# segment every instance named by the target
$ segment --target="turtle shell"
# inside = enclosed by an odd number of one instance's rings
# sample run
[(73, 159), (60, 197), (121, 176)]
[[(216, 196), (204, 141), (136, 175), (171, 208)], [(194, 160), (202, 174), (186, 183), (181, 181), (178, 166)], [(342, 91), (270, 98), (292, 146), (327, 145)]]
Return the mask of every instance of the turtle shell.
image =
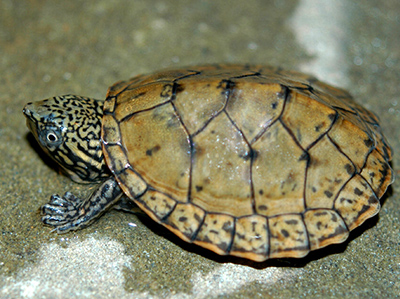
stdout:
[(346, 91), (332, 87), (305, 74), (262, 66), (234, 65), (212, 65), (164, 71), (135, 77), (128, 81), (118, 82), (109, 89), (104, 108), (102, 135), (106, 162), (125, 193), (129, 197), (154, 220), (163, 225), (184, 240), (202, 246), (222, 255), (233, 255), (257, 261), (263, 261), (270, 258), (304, 257), (309, 251), (345, 241), (352, 230), (377, 213), (380, 208), (379, 200), (393, 180), (392, 170), (388, 162), (391, 158), (391, 150), (382, 133), (376, 115), (354, 102)]

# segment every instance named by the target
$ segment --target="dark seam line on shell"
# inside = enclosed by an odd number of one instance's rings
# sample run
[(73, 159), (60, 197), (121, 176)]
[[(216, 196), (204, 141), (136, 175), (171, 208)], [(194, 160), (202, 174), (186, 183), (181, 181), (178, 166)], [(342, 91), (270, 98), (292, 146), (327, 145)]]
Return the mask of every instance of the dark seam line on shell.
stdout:
[[(375, 145), (371, 147), (370, 147), (368, 152), (365, 157), (363, 164), (360, 168), (359, 174), (360, 173), (361, 175), (361, 173), (365, 167), (366, 167), (369, 156), (373, 153), (372, 152), (376, 150), (376, 152), (378, 152), (380, 156), (382, 156), (379, 152), (376, 147), (376, 145)], [(385, 159), (384, 159), (385, 161), (387, 160)]]
[[(291, 137), (298, 147), (303, 151), (302, 156), (304, 156), (307, 158), (306, 163), (304, 175), (303, 188), (302, 187), (303, 199), (303, 206), (306, 211), (307, 209), (306, 196), (307, 176), (311, 158), (310, 157), (309, 152), (302, 147), (293, 133), (286, 125), (282, 119), (282, 116), (285, 110), (286, 106), (286, 105), (282, 108), (282, 112), (279, 118), (278, 119), (281, 124), (286, 131)], [(293, 91), (289, 90), (287, 94), (287, 98), (292, 96)]]
[[(382, 175), (382, 179), (379, 180), (380, 182), (379, 186), (375, 189), (377, 190), (381, 190), (381, 188), (383, 185), (388, 174), (388, 173), (387, 169), (391, 169), (392, 171), (390, 171), (391, 175), (391, 179), (393, 179), (393, 169), (392, 169), (389, 164), (385, 159), (386, 164), (385, 171), (386, 169), (386, 174), (385, 174), (381, 172), (383, 176)], [(383, 196), (379, 197), (376, 193), (375, 190), (365, 177), (360, 173), (363, 171), (360, 171), (359, 175), (363, 178), (378, 199), (378, 200)], [(386, 186), (386, 190), (389, 187), (390, 183)], [(383, 195), (385, 192), (382, 193), (382, 194)], [(380, 154), (378, 151), (377, 152)]]
[[(174, 206), (164, 217), (160, 218), (160, 223), (162, 223), (168, 225), (168, 223), (166, 223), (166, 222), (171, 215), (175, 210), (178, 204), (177, 200), (176, 202), (175, 200), (175, 204)], [(176, 227), (173, 228), (177, 229)], [(168, 229), (168, 226), (167, 227)]]
[(171, 99), (169, 99), (164, 102), (153, 106), (145, 109), (139, 110), (133, 113), (127, 115), (120, 120), (120, 123), (130, 120), (132, 117), (139, 113), (149, 111), (164, 105), (166, 105), (170, 103)]
[(357, 168), (353, 161), (343, 152), (339, 145), (334, 142), (329, 135), (330, 134), (326, 134), (326, 135), (328, 139), (336, 148), (340, 153), (346, 157), (349, 162), (350, 160), (350, 162), (354, 169), (354, 173), (352, 174), (358, 174)]
[(309, 152), (311, 148), (315, 146), (322, 138), (330, 132), (333, 126), (336, 122), (337, 121), (339, 116), (338, 112), (335, 112), (335, 116), (331, 123), (330, 127), (323, 133), (313, 142), (305, 149), (308, 153)]
[(228, 112), (224, 109), (224, 112), (226, 116), (227, 116), (231, 123), (236, 129), (240, 134), (247, 145), (250, 151), (250, 163), (249, 167), (250, 183), (251, 201), (253, 213), (256, 213), (255, 198), (254, 190), (254, 186), (252, 174), (252, 170), (254, 159), (254, 151), (251, 146), (243, 132), (241, 131), (237, 125), (230, 116)]
[(264, 216), (262, 215), (266, 220), (266, 225), (267, 243), (267, 247), (266, 256), (268, 260), (270, 258), (271, 250), (271, 236), (272, 238), (270, 227), (269, 218), (268, 216)]
[(221, 83), (226, 82), (227, 84), (227, 85), (221, 93), (222, 94), (226, 93), (225, 94), (225, 102), (222, 108), (215, 114), (210, 117), (201, 128), (191, 135), (193, 137), (197, 136), (200, 133), (205, 130), (205, 129), (209, 124), (209, 123), (222, 113), (225, 110), (229, 96), (229, 85), (232, 84), (233, 84), (234, 87), (234, 82), (224, 79), (223, 79), (219, 82)]
[(309, 235), (307, 226), (305, 222), (304, 216), (306, 209), (304, 212), (300, 213), (301, 220), (304, 226), (305, 236), (306, 234), (305, 238), (307, 238), (307, 249), (309, 253), (311, 250), (311, 246), (310, 237)]
[(189, 177), (189, 183), (187, 193), (187, 201), (191, 203), (192, 173), (193, 166), (194, 160), (194, 150), (193, 141), (189, 132), (184, 122), (183, 121), (181, 116), (174, 103), (174, 101), (176, 98), (176, 92), (178, 87), (178, 83), (174, 81), (173, 86), (171, 100), (170, 102), (172, 106), (176, 116), (177, 117), (185, 132), (187, 137), (188, 142), (189, 141), (190, 150), (190, 154)]
[(250, 142), (251, 146), (253, 144), (262, 137), (265, 132), (280, 119), (286, 106), (286, 104), (290, 95), (291, 95), (291, 92), (286, 86), (282, 85), (281, 86), (283, 93), (282, 97), (283, 99), (283, 103), (282, 108), (280, 112), (279, 116), (275, 117), (277, 118), (268, 124), (269, 125), (263, 126), (263, 128)]
[[(170, 195), (169, 194), (159, 190), (152, 186), (153, 185), (147, 184), (147, 190), (145, 191), (155, 191), (173, 200), (177, 203), (178, 203), (178, 201)], [(180, 203), (182, 203), (181, 201)]]
[(342, 107), (336, 106), (331, 106), (334, 110), (338, 110), (342, 111), (347, 112), (358, 117), (359, 119), (360, 117), (356, 110), (352, 111), (354, 110), (348, 110)]
[(233, 77), (230, 77), (229, 80), (233, 82), (235, 82), (232, 80), (237, 79), (239, 79), (251, 77), (259, 77), (261, 74), (259, 72), (248, 70), (254, 73), (249, 74), (241, 75)]
[(351, 231), (348, 226), (346, 222), (345, 221), (345, 220), (340, 213), (340, 212), (333, 207), (332, 210), (336, 212), (337, 215), (341, 218), (343, 223), (345, 226), (348, 233)]
[[(129, 84), (124, 88), (124, 89), (117, 93), (113, 95), (115, 98), (116, 98), (124, 92), (131, 89), (128, 88), (130, 88), (132, 84), (136, 83), (138, 82), (134, 82)], [(128, 82), (130, 81), (132, 80), (128, 80)]]
[[(340, 193), (341, 193), (346, 186), (357, 174), (353, 174), (341, 187), (338, 191), (334, 198), (333, 203), (331, 209), (334, 210), (340, 215), (339, 211), (335, 209), (335, 204), (336, 202), (339, 198)], [(360, 176), (365, 180), (361, 175)], [(320, 209), (322, 208), (317, 208)], [(372, 191), (372, 188), (371, 189)]]
[[(203, 225), (205, 221), (206, 215), (209, 213), (203, 209), (199, 207), (200, 209), (204, 211), (204, 214), (202, 219), (201, 222), (200, 222), (198, 227), (191, 237), (190, 239), (190, 243), (193, 243), (196, 239), (198, 235), (199, 231), (200, 233), (201, 228)], [(190, 204), (198, 207), (198, 206), (191, 203)]]
[(235, 217), (233, 217), (233, 222), (232, 224), (233, 226), (231, 234), (230, 242), (225, 251), (228, 255), (231, 251), (233, 246), (235, 234), (236, 232), (236, 224), (237, 218)]
[(173, 84), (175, 84), (180, 80), (182, 80), (186, 78), (197, 76), (201, 74), (203, 72), (192, 70), (187, 70), (188, 72), (192, 72), (194, 73), (187, 74), (175, 79), (171, 82), (173, 82)]
[[(366, 123), (377, 128), (374, 128), (376, 129), (378, 128), (379, 130), (378, 131), (380, 135), (382, 135), (381, 130), (381, 129), (378, 122), (373, 122), (370, 120), (364, 119), (366, 118), (361, 117), (362, 120)], [(370, 131), (371, 129), (367, 127)]]

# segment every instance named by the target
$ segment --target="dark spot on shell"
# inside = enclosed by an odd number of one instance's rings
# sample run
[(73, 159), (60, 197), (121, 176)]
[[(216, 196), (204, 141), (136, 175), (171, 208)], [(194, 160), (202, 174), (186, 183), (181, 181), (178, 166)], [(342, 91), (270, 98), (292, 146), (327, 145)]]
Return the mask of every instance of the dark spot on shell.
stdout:
[(305, 161), (303, 160), (308, 161), (309, 159), (309, 154), (306, 152), (302, 153), (302, 154), (299, 159), (299, 161)]
[(334, 121), (336, 119), (336, 115), (334, 112), (333, 114), (329, 114), (328, 117), (331, 121)]
[(161, 148), (160, 145), (157, 145), (152, 148), (147, 150), (146, 151), (146, 155), (148, 156), (152, 156), (154, 152), (155, 153), (158, 152), (160, 149)]
[(243, 234), (236, 233), (236, 236), (237, 238), (242, 240), (245, 239), (245, 235)]
[(165, 84), (163, 87), (163, 89), (161, 93), (160, 92), (160, 96), (166, 98), (171, 97), (173, 88), (172, 84)]
[(232, 230), (232, 223), (228, 221), (229, 222), (225, 222), (222, 227), (223, 230), (227, 232), (231, 232)]
[(203, 187), (201, 186), (196, 185), (195, 187), (197, 192), (199, 192), (203, 190)]
[(351, 175), (354, 173), (354, 169), (352, 165), (350, 164), (346, 164), (344, 167), (348, 174)]
[(284, 229), (281, 230), (282, 235), (286, 238), (288, 238), (290, 235), (288, 231)]
[(318, 132), (319, 132), (324, 125), (322, 122), (321, 124), (320, 124), (316, 126), (315, 127), (315, 131)]
[(265, 194), (264, 193), (264, 192), (261, 188), (259, 191), (260, 196), (261, 195)]
[(182, 218), (181, 216), (178, 220), (181, 222), (186, 222), (187, 221), (187, 217), (182, 216)]
[(327, 190), (323, 192), (325, 193), (324, 194), (329, 198), (331, 198), (333, 195), (333, 193)]
[(322, 222), (318, 221), (316, 224), (318, 230), (320, 230), (322, 225)]
[(369, 197), (368, 202), (370, 204), (377, 204), (379, 201), (375, 195), (373, 195)]
[(315, 187), (313, 187), (311, 188), (312, 192), (316, 193), (315, 192), (317, 191)]
[(331, 217), (331, 221), (336, 222), (337, 222), (338, 218), (337, 218), (336, 214), (332, 214)]
[(273, 102), (271, 105), (271, 108), (275, 110), (277, 107), (278, 103), (277, 102)]
[(181, 84), (175, 83), (175, 93), (177, 94), (185, 90), (185, 87)]
[(294, 219), (290, 220), (285, 221), (286, 224), (293, 225), (297, 225), (298, 223), (298, 221)]
[(359, 196), (361, 196), (363, 193), (363, 191), (358, 188), (354, 188), (354, 193)]
[(319, 211), (321, 212), (317, 212), (313, 215), (317, 216), (317, 217), (326, 215), (328, 213), (325, 211)]
[(268, 209), (267, 206), (263, 205), (261, 205), (257, 207), (259, 208), (257, 209), (264, 211)]
[(257, 156), (257, 152), (251, 149), (249, 150), (251, 151), (246, 151), (245, 154), (241, 155), (238, 156), (246, 161), (251, 159), (255, 159)]
[(200, 223), (202, 220), (202, 219), (196, 212), (194, 215), (195, 220)]
[(370, 147), (374, 146), (374, 141), (370, 139), (366, 139), (365, 141), (364, 139), (364, 143), (367, 147), (372, 148)]

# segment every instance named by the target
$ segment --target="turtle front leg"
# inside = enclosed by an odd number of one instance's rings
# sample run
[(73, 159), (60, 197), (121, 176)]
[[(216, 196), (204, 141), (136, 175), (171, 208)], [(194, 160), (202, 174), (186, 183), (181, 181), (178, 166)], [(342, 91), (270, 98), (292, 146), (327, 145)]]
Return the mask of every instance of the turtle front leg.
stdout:
[(111, 177), (102, 183), (94, 193), (85, 200), (79, 199), (67, 191), (63, 197), (56, 194), (51, 196), (50, 202), (41, 207), (42, 216), (42, 220), (45, 224), (53, 226), (55, 231), (58, 233), (64, 233), (72, 230), (76, 230), (88, 226), (99, 217), (109, 208), (115, 203), (117, 202), (123, 193), (114, 177)]

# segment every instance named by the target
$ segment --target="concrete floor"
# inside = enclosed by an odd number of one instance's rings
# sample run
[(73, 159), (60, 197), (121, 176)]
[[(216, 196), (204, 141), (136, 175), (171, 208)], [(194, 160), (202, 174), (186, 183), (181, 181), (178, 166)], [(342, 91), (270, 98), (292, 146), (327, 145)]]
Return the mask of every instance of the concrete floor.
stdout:
[(400, 180), (396, 181), (385, 197), (381, 213), (353, 232), (346, 243), (314, 252), (304, 259), (297, 260), (289, 259), (256, 264), (219, 256), (183, 242), (145, 217), (114, 211), (108, 213), (87, 229), (57, 236), (41, 223), (38, 208), (48, 201), (50, 194), (71, 191), (84, 197), (90, 187), (73, 183), (59, 173), (53, 163), (43, 155), (29, 136), (21, 110), (26, 102), (69, 93), (104, 98), (108, 86), (120, 79), (170, 66), (215, 62), (245, 62), (269, 64), (306, 71), (324, 80), (350, 90), (357, 100), (380, 116), (383, 129), (394, 150), (393, 167), (398, 175), (400, 147), (399, 137), (400, 115), (399, 83), (400, 75), (400, 4), (399, 0), (329, 1), (305, 0), (258, 1), (254, 0), (210, 1), (115, 0), (85, 1), (1, 0), (0, 5), (0, 153), (1, 168), (0, 183), (0, 298), (93, 298), (244, 298), (297, 297), (391, 298), (400, 296)]

